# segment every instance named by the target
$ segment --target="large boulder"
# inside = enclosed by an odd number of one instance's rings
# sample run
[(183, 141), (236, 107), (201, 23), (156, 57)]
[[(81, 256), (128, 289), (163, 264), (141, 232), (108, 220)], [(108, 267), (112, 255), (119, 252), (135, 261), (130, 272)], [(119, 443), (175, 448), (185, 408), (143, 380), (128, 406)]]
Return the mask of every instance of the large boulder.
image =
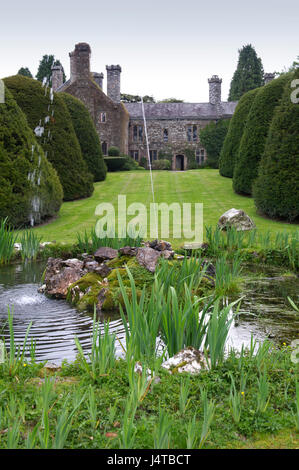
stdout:
[(171, 373), (181, 373), (186, 372), (192, 374), (196, 374), (200, 373), (202, 369), (208, 369), (209, 366), (205, 357), (204, 353), (192, 347), (186, 347), (175, 355), (167, 360), (168, 361), (163, 362), (161, 366), (166, 369)]
[(49, 258), (47, 264), (44, 279), (45, 289), (45, 293), (50, 296), (61, 299), (65, 299), (66, 298), (69, 286), (80, 279), (84, 275), (83, 266), (83, 262), (77, 259), (71, 259), (64, 261), (60, 259)]
[(252, 220), (243, 210), (232, 208), (224, 213), (220, 218), (218, 222), (218, 228), (225, 230), (228, 228), (233, 227), (238, 231), (253, 230), (251, 229), (257, 228)]

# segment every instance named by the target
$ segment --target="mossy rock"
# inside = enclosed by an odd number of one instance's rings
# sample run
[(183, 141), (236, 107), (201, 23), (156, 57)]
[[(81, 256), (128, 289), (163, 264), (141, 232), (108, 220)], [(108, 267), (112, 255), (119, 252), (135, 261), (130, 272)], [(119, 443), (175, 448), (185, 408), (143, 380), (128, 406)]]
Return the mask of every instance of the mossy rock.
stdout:
[(127, 264), (131, 258), (130, 256), (120, 256), (111, 260), (106, 263), (108, 267), (113, 268), (111, 269), (116, 268), (125, 266), (125, 264)]
[(101, 276), (95, 273), (88, 273), (80, 279), (74, 283), (69, 287), (67, 296), (67, 300), (77, 307), (80, 310), (89, 310), (93, 311), (94, 305), (98, 303), (98, 296), (100, 292), (104, 287), (101, 282), (102, 280)]

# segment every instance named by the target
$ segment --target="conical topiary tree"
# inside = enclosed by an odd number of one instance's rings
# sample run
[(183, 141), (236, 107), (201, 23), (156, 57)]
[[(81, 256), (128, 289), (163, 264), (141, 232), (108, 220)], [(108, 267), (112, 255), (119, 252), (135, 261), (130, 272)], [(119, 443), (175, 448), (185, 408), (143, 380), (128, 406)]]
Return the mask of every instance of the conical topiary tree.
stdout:
[(0, 105), (0, 219), (8, 217), (9, 222), (15, 227), (38, 223), (48, 217), (54, 216), (58, 212), (62, 202), (63, 192), (57, 173), (45, 156), (43, 150), (38, 144), (32, 131), (29, 127), (25, 116), (13, 98), (10, 92), (6, 88), (5, 93), (5, 103)]
[(93, 191), (93, 177), (88, 171), (86, 163), (83, 159), (80, 146), (74, 130), (70, 114), (63, 100), (58, 93), (53, 95), (53, 104), (51, 104), (50, 93), (49, 89), (44, 88), (39, 81), (18, 75), (4, 79), (6, 86), (8, 87), (17, 103), (25, 114), (30, 127), (38, 133), (38, 128), (43, 128), (43, 133), (37, 139), (44, 151), (48, 159), (52, 164), (57, 172), (64, 191), (64, 200), (72, 200), (90, 196)]
[(72, 121), (81, 149), (83, 158), (84, 158), (87, 164), (89, 172), (94, 175), (94, 181), (101, 181), (106, 178), (107, 168), (103, 158), (101, 144), (96, 129), (89, 112), (85, 105), (78, 99), (67, 93), (58, 94), (62, 97), (71, 115)]
[(243, 133), (235, 163), (233, 178), (233, 185), (234, 191), (238, 193), (251, 195), (252, 191), (252, 184), (257, 176), (259, 163), (263, 153), (270, 124), (276, 107), (279, 103), (286, 83), (290, 74), (284, 74), (279, 78), (275, 79), (265, 86), (260, 88), (256, 95), (247, 117), (246, 125)]
[(228, 101), (237, 101), (247, 92), (251, 90), (262, 86), (264, 78), (264, 72), (262, 62), (260, 58), (258, 58), (255, 50), (250, 43), (242, 48), (239, 52), (239, 57), (238, 61), (237, 68), (234, 74), (231, 82), (229, 94)]
[(255, 97), (259, 89), (255, 89), (248, 92), (241, 98), (230, 121), (230, 123), (227, 134), (224, 141), (219, 160), (219, 171), (222, 176), (233, 178), (233, 175), (235, 162), (241, 140), (246, 122), (247, 117)]
[(265, 150), (260, 163), (258, 176), (253, 185), (253, 194), (255, 203), (258, 211), (272, 218), (281, 218), (291, 221), (299, 221), (299, 103), (293, 102), (290, 96), (294, 90), (291, 86), (292, 81), (299, 78), (299, 69), (288, 79), (286, 84), (281, 102), (276, 108), (274, 114), (270, 127), (268, 136), (266, 141)]

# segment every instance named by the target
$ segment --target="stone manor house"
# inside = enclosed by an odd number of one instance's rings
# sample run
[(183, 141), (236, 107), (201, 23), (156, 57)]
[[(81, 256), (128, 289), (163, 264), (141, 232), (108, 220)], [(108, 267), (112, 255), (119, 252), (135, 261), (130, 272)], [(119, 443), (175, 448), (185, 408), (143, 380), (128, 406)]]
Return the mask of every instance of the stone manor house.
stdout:
[[(80, 99), (87, 107), (93, 119), (102, 144), (103, 155), (107, 155), (109, 147), (114, 146), (118, 147), (121, 153), (131, 155), (135, 160), (140, 162), (143, 157), (147, 158), (147, 149), (141, 103), (122, 103), (120, 84), (121, 69), (120, 65), (112, 65), (106, 66), (107, 76), (107, 95), (103, 90), (103, 73), (90, 72), (90, 63), (91, 47), (86, 43), (78, 43), (70, 54), (70, 79), (63, 84), (62, 66), (53, 66), (52, 71), (52, 82), (53, 90), (57, 92), (66, 92)], [(172, 170), (184, 170), (188, 168), (188, 153), (192, 152), (198, 165), (202, 165), (206, 159), (206, 152), (200, 142), (199, 135), (200, 129), (212, 121), (216, 122), (220, 119), (232, 118), (237, 102), (221, 102), (221, 79), (215, 74), (209, 79), (209, 102), (203, 103), (144, 103), (151, 162), (163, 157), (163, 153), (171, 156)]]

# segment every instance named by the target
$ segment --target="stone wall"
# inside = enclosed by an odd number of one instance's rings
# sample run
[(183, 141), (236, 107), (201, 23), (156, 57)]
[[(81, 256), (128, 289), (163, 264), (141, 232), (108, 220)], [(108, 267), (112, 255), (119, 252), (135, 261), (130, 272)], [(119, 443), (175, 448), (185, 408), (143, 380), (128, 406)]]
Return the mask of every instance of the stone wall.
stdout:
[[(204, 149), (200, 142), (199, 133), (201, 128), (205, 127), (211, 120), (195, 120), (171, 119), (155, 120), (153, 119), (146, 122), (149, 141), (149, 147), (150, 151), (156, 151), (157, 158), (159, 158), (159, 153), (172, 154), (172, 168), (175, 169), (175, 159), (176, 155), (182, 155), (186, 156), (186, 148), (196, 156), (196, 151), (201, 151), (201, 157)], [(130, 119), (129, 130), (129, 153), (133, 156), (137, 150), (139, 163), (144, 156), (147, 160), (147, 149), (144, 128), (144, 123), (142, 119)], [(137, 126), (137, 140), (134, 139), (134, 127)], [(139, 129), (142, 128), (142, 138), (140, 138)], [(187, 169), (186, 161), (185, 159), (184, 169)], [(194, 126), (196, 126), (196, 131), (193, 135)], [(206, 160), (206, 152), (204, 152), (204, 160)], [(189, 134), (191, 140), (187, 139)], [(167, 133), (163, 132), (167, 129)], [(191, 134), (188, 130), (191, 129)], [(166, 141), (166, 134), (168, 138)]]

